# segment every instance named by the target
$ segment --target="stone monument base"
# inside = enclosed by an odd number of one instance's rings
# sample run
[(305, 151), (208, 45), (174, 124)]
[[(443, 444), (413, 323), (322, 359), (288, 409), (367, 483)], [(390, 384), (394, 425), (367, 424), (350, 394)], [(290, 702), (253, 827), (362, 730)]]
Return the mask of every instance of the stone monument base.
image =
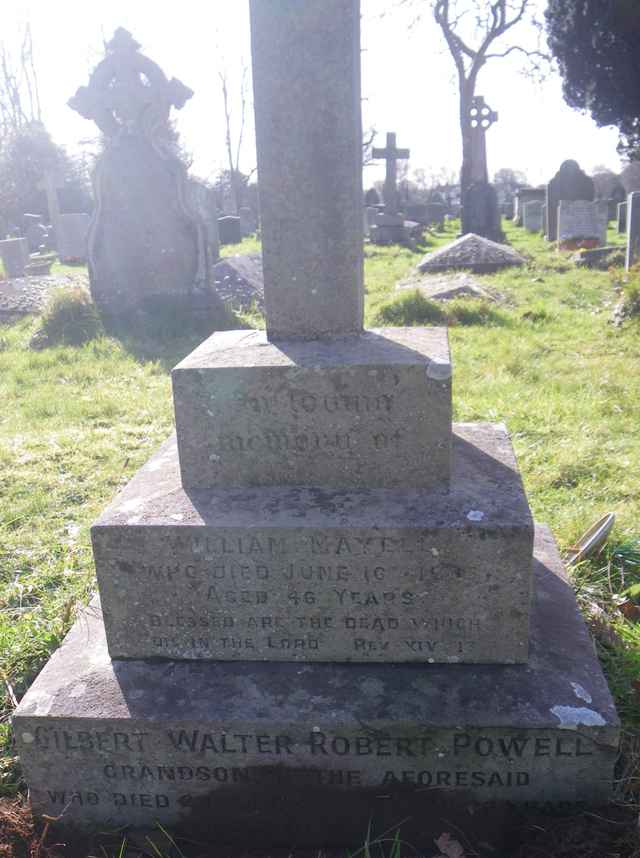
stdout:
[(79, 826), (169, 826), (227, 842), (290, 846), (362, 843), (369, 827), (378, 834), (400, 824), (403, 840), (425, 841), (455, 826), (469, 837), (499, 817), (503, 826), (522, 808), (608, 801), (619, 739), (619, 723), (611, 696), (548, 529), (538, 528), (535, 552), (535, 596), (531, 619), (531, 656), (527, 666), (382, 664), (218, 663), (214, 662), (110, 661), (97, 601), (86, 611), (23, 699), (14, 716), (15, 737), (35, 813), (49, 815)]
[(434, 490), (376, 489), (333, 490), (282, 486), (233, 489), (189, 490), (181, 485), (175, 439), (170, 439), (144, 466), (92, 527), (93, 548), (110, 653), (113, 658), (157, 657), (191, 659), (309, 661), (518, 663), (527, 661), (533, 523), (506, 428), (492, 424), (454, 424), (451, 488)]

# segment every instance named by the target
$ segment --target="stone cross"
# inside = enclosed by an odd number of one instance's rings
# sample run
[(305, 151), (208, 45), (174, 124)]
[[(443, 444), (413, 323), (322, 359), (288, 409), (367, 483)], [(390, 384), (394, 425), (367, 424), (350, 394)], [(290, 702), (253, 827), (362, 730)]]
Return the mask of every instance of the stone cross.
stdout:
[(494, 111), (486, 104), (483, 96), (475, 96), (472, 101), (468, 116), (471, 132), (472, 147), (471, 152), (471, 170), (470, 179), (471, 183), (478, 182), (488, 182), (488, 174), (486, 150), (486, 132), (498, 118), (498, 113)]
[(386, 159), (386, 173), (383, 191), (383, 197), (385, 205), (385, 214), (396, 214), (400, 209), (397, 185), (397, 160), (408, 160), (410, 156), (410, 149), (398, 149), (396, 145), (396, 133), (387, 133), (387, 140), (385, 148), (373, 148), (371, 156), (375, 159)]
[(363, 326), (362, 172), (361, 159), (359, 0), (280, 0), (276, 3), (250, 0), (256, 137), (261, 211), (266, 329), (270, 340), (292, 338), (308, 339), (359, 332)]
[(181, 109), (194, 92), (175, 78), (169, 80), (157, 64), (139, 52), (140, 45), (126, 29), (118, 28), (106, 46), (106, 56), (92, 72), (88, 86), (79, 88), (67, 104), (86, 119), (93, 120), (106, 137), (114, 137), (123, 131), (127, 133), (136, 132), (152, 139), (157, 131), (165, 127), (172, 107)]

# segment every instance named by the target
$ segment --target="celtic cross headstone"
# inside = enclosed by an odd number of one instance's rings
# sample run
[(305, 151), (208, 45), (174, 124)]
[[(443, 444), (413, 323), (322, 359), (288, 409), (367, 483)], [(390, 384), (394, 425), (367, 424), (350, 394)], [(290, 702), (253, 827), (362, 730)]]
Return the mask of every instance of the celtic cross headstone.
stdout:
[(98, 161), (94, 176), (96, 207), (90, 235), (89, 256), (91, 290), (96, 303), (115, 315), (127, 314), (132, 307), (151, 307), (159, 299), (187, 299), (207, 281), (207, 257), (202, 224), (189, 204), (186, 170), (176, 153), (175, 134), (169, 123), (171, 108), (181, 109), (194, 93), (176, 78), (168, 79), (157, 64), (139, 52), (140, 46), (126, 30), (120, 27), (106, 47), (106, 55), (90, 76), (89, 84), (78, 89), (68, 105), (85, 118), (94, 121), (107, 140), (105, 149)]

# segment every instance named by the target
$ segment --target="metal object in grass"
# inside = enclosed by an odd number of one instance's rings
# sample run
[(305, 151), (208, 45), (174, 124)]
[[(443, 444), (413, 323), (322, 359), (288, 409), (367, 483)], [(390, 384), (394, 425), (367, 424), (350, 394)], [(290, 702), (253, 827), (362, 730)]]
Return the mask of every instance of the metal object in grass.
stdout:
[(603, 547), (606, 542), (615, 522), (615, 513), (607, 513), (588, 528), (575, 545), (570, 547), (564, 558), (565, 562), (567, 566), (574, 566), (596, 553)]

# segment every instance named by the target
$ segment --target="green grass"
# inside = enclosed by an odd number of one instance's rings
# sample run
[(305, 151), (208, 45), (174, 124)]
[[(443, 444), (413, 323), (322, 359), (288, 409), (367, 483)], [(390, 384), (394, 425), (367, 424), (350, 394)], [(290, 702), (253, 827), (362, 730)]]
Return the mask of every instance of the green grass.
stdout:
[[(20, 781), (9, 743), (10, 687), (19, 699), (67, 629), (94, 586), (88, 525), (171, 431), (173, 420), (168, 368), (196, 344), (188, 337), (136, 351), (129, 341), (103, 337), (78, 347), (62, 346), (35, 353), (27, 348), (35, 323), (29, 320), (0, 328), (0, 521), (0, 794), (15, 793)], [(571, 544), (592, 521), (610, 510), (618, 516), (612, 543), (636, 543), (640, 535), (640, 372), (640, 319), (630, 319), (618, 330), (610, 322), (621, 273), (579, 270), (541, 238), (506, 224), (507, 237), (530, 260), (525, 267), (479, 278), (483, 284), (504, 296), (504, 302), (489, 307), (471, 298), (438, 309), (449, 323), (454, 365), (454, 414), (461, 421), (504, 421), (509, 427), (535, 518), (549, 523), (562, 548)], [(600, 650), (627, 727), (640, 726), (638, 699), (633, 682), (640, 674), (640, 626), (623, 617), (617, 606), (623, 587), (618, 561), (605, 558), (585, 565), (573, 574), (581, 604), (588, 614), (597, 604), (613, 639), (601, 638)], [(420, 298), (393, 294), (394, 284), (409, 275), (421, 256), (406, 249), (367, 246), (365, 257), (366, 315), (368, 324), (396, 317), (406, 323), (424, 323), (425, 318), (413, 312)], [(226, 254), (259, 251), (259, 243), (254, 238), (222, 250)], [(447, 232), (431, 237), (426, 251), (455, 237), (457, 224), (450, 224)], [(624, 586), (640, 582), (640, 568), (626, 568)], [(260, 321), (255, 311), (249, 321)]]

